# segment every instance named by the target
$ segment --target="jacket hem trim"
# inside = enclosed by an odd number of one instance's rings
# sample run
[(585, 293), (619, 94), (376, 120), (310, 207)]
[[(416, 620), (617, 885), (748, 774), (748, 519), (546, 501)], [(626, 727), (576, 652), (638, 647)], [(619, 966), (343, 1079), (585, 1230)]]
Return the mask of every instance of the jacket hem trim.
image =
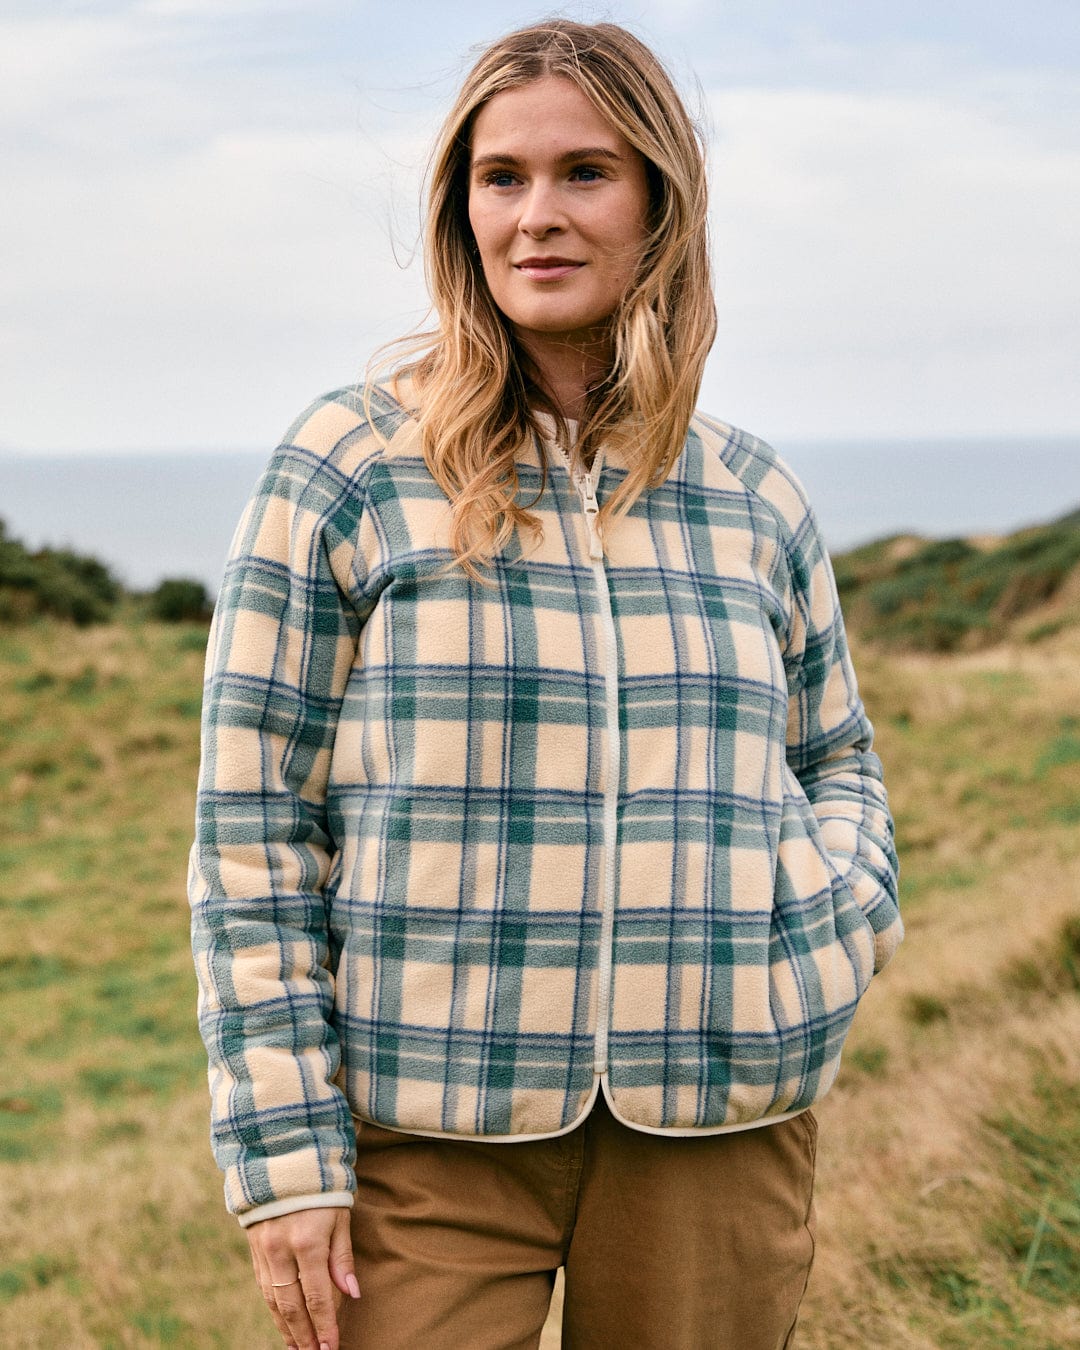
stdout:
[(558, 1130), (534, 1133), (488, 1134), (467, 1134), (449, 1131), (430, 1131), (385, 1125), (380, 1122), (368, 1122), (360, 1117), (354, 1117), (359, 1131), (366, 1123), (394, 1133), (430, 1139), (480, 1143), (505, 1144), (542, 1141), (561, 1137), (570, 1133), (584, 1123), (594, 1106), (601, 1090), (614, 1118), (622, 1125), (636, 1131), (653, 1135), (690, 1138), (738, 1132), (765, 1127), (794, 1118), (811, 1108), (807, 1107), (761, 1118), (753, 1121), (711, 1126), (687, 1127), (648, 1126), (621, 1116), (616, 1108), (607, 1073), (597, 1073), (594, 1078), (594, 1084), (582, 1111), (567, 1125)]
[(351, 1208), (353, 1204), (353, 1196), (351, 1192), (336, 1192), (318, 1193), (310, 1195), (288, 1197), (260, 1205), (237, 1216), (240, 1226), (245, 1228), (262, 1221), (284, 1216), (301, 1210), (332, 1207)]

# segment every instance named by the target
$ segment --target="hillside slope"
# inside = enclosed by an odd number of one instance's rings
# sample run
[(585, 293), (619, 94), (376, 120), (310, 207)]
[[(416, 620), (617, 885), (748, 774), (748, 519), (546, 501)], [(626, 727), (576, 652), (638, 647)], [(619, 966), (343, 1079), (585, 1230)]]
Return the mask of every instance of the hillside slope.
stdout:
[(1053, 522), (1020, 530), (1004, 537), (928, 540), (913, 536), (892, 536), (835, 558), (837, 584), (849, 625), (875, 641), (915, 650), (938, 651), (969, 650), (1011, 639), (1038, 641), (1080, 619), (1080, 508)]

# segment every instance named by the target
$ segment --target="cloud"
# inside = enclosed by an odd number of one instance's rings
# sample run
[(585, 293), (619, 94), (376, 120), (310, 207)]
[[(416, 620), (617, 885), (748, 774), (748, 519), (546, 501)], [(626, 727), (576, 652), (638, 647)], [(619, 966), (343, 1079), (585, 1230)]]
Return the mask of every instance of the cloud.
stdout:
[[(733, 90), (715, 95), (711, 106), (718, 131), (712, 166), (718, 286), (723, 327), (720, 348), (736, 389), (760, 388), (779, 365), (787, 374), (790, 389), (782, 397), (816, 425), (913, 429), (930, 409), (938, 429), (1016, 429), (1041, 416), (1043, 430), (1063, 430), (1080, 423), (1080, 401), (1063, 368), (1080, 360), (1073, 317), (1080, 306), (1080, 281), (1073, 261), (1080, 230), (1080, 148), (1043, 135), (1028, 113), (1049, 91), (1032, 82), (1013, 106), (998, 97), (961, 101), (941, 95), (868, 95), (801, 90)], [(787, 407), (782, 424), (794, 427), (794, 407)]]
[(391, 124), (346, 81), (328, 82), (319, 69), (280, 85), (259, 65), (222, 64), (203, 44), (164, 38), (142, 6), (139, 11), (60, 21), (46, 17), (0, 26), (0, 42), (27, 65), (24, 82), (7, 86), (0, 124), (6, 162), (7, 208), (0, 216), (0, 252), (19, 263), (0, 274), (0, 439), (20, 446), (246, 443), (268, 434), (228, 392), (237, 380), (257, 394), (268, 387), (283, 404), (265, 414), (276, 435), (296, 403), (337, 379), (354, 378), (370, 346), (417, 322), (425, 306), (419, 265), (400, 271), (418, 235), (418, 176), (431, 135), (425, 114), (398, 114)]
[[(145, 0), (138, 5), (0, 22), (0, 42), (14, 74), (0, 89), (0, 138), (5, 154), (6, 210), (0, 214), (0, 252), (19, 263), (0, 274), (0, 439), (20, 445), (250, 444), (277, 433), (301, 402), (336, 380), (353, 377), (371, 346), (411, 325), (425, 309), (420, 266), (398, 268), (416, 242), (419, 180), (438, 114), (425, 75), (446, 61), (445, 52), (420, 52), (410, 71), (326, 52), (338, 27), (319, 28), (316, 15), (342, 5)], [(900, 55), (881, 88), (801, 83), (789, 45), (782, 81), (711, 79), (714, 227), (721, 329), (705, 392), (713, 411), (767, 433), (1071, 430), (1080, 424), (1075, 318), (1080, 294), (1073, 254), (1080, 227), (1080, 136), (1072, 83), (1041, 71), (998, 71), (918, 79), (915, 47)], [(810, 64), (854, 70), (860, 50), (850, 45)]]
[(142, 0), (133, 6), (133, 13), (155, 19), (210, 19), (217, 21), (255, 15), (264, 16), (277, 13), (300, 14), (333, 7), (333, 0)]
[(0, 21), (0, 48), (5, 54), (5, 73), (0, 85), (0, 118), (9, 127), (33, 124), (34, 119), (58, 107), (70, 106), (85, 96), (85, 80), (89, 80), (91, 93), (102, 85), (102, 77), (107, 71), (132, 65), (145, 44), (145, 35), (125, 17), (107, 14), (95, 16), (51, 17), (47, 15), (30, 19)]

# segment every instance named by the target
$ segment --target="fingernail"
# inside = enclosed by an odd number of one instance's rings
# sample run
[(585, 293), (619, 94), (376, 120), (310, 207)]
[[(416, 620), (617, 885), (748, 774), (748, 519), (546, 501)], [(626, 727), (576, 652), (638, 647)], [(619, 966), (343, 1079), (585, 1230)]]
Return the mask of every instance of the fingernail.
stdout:
[(346, 1278), (346, 1284), (350, 1294), (355, 1299), (360, 1298), (360, 1289), (355, 1275), (350, 1274)]
[(321, 1341), (320, 1345), (319, 1350), (330, 1350), (329, 1344)]

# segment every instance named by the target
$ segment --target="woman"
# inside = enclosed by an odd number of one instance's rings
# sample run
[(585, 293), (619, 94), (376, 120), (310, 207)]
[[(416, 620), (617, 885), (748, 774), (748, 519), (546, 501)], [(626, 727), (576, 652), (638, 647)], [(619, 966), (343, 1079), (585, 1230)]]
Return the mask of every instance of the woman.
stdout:
[(703, 156), (690, 119), (657, 59), (624, 29), (556, 20), (507, 36), (480, 57), (449, 115), (433, 164), (426, 255), (438, 326), (392, 380), (322, 398), (289, 429), (238, 529), (210, 643), (199, 814), (190, 883), (203, 1032), (210, 1053), (215, 1145), (230, 1208), (246, 1227), (258, 1282), (288, 1346), (512, 1347), (537, 1345), (556, 1268), (565, 1266), (564, 1343), (589, 1347), (774, 1347), (789, 1344), (812, 1256), (813, 1103), (829, 1088), (858, 998), (900, 940), (891, 821), (823, 547), (799, 485), (767, 445), (693, 411), (715, 323), (708, 267)]

